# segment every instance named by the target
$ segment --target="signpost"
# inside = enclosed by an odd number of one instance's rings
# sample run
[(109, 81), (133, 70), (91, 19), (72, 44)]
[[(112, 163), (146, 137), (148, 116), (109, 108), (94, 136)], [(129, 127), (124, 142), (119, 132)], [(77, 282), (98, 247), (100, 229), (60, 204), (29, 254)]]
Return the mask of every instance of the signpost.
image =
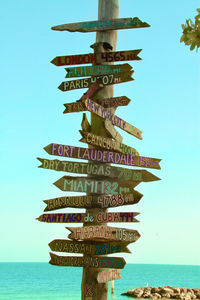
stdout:
[(116, 222), (139, 222), (138, 220), (134, 218), (134, 217), (138, 215), (140, 213), (134, 212), (114, 212), (112, 213), (100, 212), (95, 216), (84, 213), (62, 213), (44, 214), (38, 217), (37, 220), (42, 222), (53, 223), (84, 223), (95, 222), (99, 223)]
[(110, 194), (114, 194), (114, 195), (122, 193), (131, 192), (133, 188), (139, 184), (141, 182), (135, 181), (128, 181), (130, 180), (122, 181), (109, 179), (109, 181), (107, 178), (103, 180), (98, 180), (86, 177), (63, 176), (63, 177), (56, 181), (54, 184), (56, 186), (60, 189), (64, 191), (79, 192), (97, 194), (104, 194), (108, 195)]
[(121, 279), (121, 277), (120, 270), (118, 269), (109, 269), (98, 273), (97, 278), (97, 282), (100, 283), (105, 283), (109, 281), (120, 279)]
[[(98, 0), (98, 20), (60, 25), (52, 27), (52, 30), (88, 32), (97, 32), (96, 41), (91, 47), (95, 53), (75, 55), (57, 56), (50, 62), (57, 66), (69, 66), (89, 64), (93, 65), (70, 67), (66, 68), (66, 78), (84, 77), (73, 80), (62, 82), (58, 88), (63, 91), (70, 91), (75, 89), (88, 88), (78, 101), (64, 104), (66, 113), (87, 111), (91, 112), (91, 125), (88, 121), (85, 112), (81, 124), (81, 142), (89, 144), (88, 148), (84, 148), (52, 143), (44, 148), (48, 154), (58, 156), (86, 160), (90, 162), (63, 161), (38, 158), (41, 163), (40, 168), (66, 172), (75, 173), (77, 177), (69, 176), (64, 176), (54, 183), (58, 188), (64, 191), (88, 193), (86, 195), (57, 197), (43, 201), (46, 205), (44, 212), (70, 207), (87, 209), (84, 213), (77, 212), (45, 213), (39, 216), (36, 220), (49, 223), (83, 223), (83, 227), (66, 227), (71, 233), (67, 236), (72, 240), (57, 239), (50, 242), (49, 246), (52, 251), (68, 253), (80, 253), (84, 256), (60, 256), (50, 252), (50, 264), (58, 266), (66, 266), (83, 267), (81, 290), (81, 300), (107, 300), (108, 281), (112, 281), (112, 292), (114, 292), (114, 280), (121, 278), (120, 269), (124, 268), (125, 260), (119, 257), (107, 257), (108, 254), (124, 252), (130, 253), (127, 245), (138, 240), (140, 236), (137, 230), (107, 226), (107, 222), (139, 222), (135, 217), (139, 212), (108, 212), (108, 208), (110, 208), (138, 203), (143, 195), (133, 189), (138, 183), (159, 180), (158, 177), (145, 170), (135, 170), (131, 168), (114, 167), (109, 164), (113, 164), (156, 169), (160, 169), (160, 159), (140, 156), (137, 150), (122, 143), (123, 139), (114, 127), (116, 126), (141, 140), (143, 132), (115, 115), (115, 111), (118, 106), (127, 106), (131, 100), (125, 96), (113, 97), (113, 85), (124, 82), (132, 81), (132, 68), (128, 63), (120, 64), (126, 61), (142, 60), (138, 55), (142, 49), (123, 51), (116, 51), (117, 30), (122, 29), (150, 27), (148, 23), (143, 22), (138, 18), (118, 18), (118, 0)], [(80, 177), (81, 173), (89, 177)], [(120, 63), (114, 66), (114, 62)]]
[(116, 62), (124, 61), (141, 60), (141, 58), (137, 55), (143, 50), (141, 49), (136, 49), (138, 50), (119, 51), (115, 52), (111, 52), (93, 53), (76, 55), (60, 56), (55, 57), (51, 62), (53, 64), (57, 66), (73, 65), (77, 65), (86, 64), (90, 63), (95, 65), (97, 62), (104, 63), (113, 62), (118, 61)]
[(65, 157), (75, 158), (88, 160), (98, 162), (100, 162), (118, 164), (126, 165), (131, 166), (135, 166), (147, 168), (160, 169), (159, 163), (161, 159), (147, 157), (141, 156), (136, 156), (128, 154), (121, 154), (116, 152), (100, 150), (98, 149), (91, 149), (72, 146), (52, 143), (45, 147), (44, 148), (44, 149), (48, 154), (53, 155)]
[(82, 79), (80, 79), (69, 81), (62, 82), (58, 88), (63, 92), (72, 90), (77, 89), (88, 88), (94, 83), (98, 80), (102, 83), (103, 86), (117, 84), (134, 80), (131, 76), (133, 74), (133, 70), (129, 72), (116, 74), (111, 74), (107, 75), (90, 77)]
[(103, 31), (112, 30), (127, 29), (131, 28), (131, 29), (135, 28), (150, 27), (149, 23), (143, 22), (138, 18), (136, 17), (132, 18), (128, 18), (112, 19), (103, 20), (101, 21), (99, 20), (86, 22), (72, 23), (54, 26), (51, 28), (52, 30), (65, 31), (76, 32), (74, 31), (83, 32), (88, 32)]
[[(129, 105), (130, 99), (124, 96), (121, 97), (116, 97), (101, 99), (99, 101), (103, 107), (107, 108), (121, 106)], [(87, 111), (85, 104), (82, 101), (78, 100), (79, 101), (64, 104), (65, 108), (64, 112), (62, 113), (69, 113), (76, 112)], [(81, 97), (85, 99), (91, 94), (87, 92), (86, 95), (82, 95), (85, 97)]]
[(92, 163), (94, 164), (87, 163), (83, 163), (71, 161), (49, 160), (50, 159), (36, 158), (43, 164), (38, 167), (40, 168), (49, 169), (58, 171), (62, 171), (71, 173), (80, 174), (86, 174), (92, 176), (106, 177), (113, 178), (117, 178), (120, 180), (130, 180), (142, 182), (141, 181), (147, 182), (152, 181), (159, 180), (159, 178), (146, 170), (139, 170), (109, 166), (111, 165)]
[(85, 132), (80, 130), (79, 132), (80, 132), (83, 138), (79, 140), (79, 141), (95, 146), (109, 150), (114, 151), (120, 152), (124, 154), (139, 155), (139, 154), (135, 148), (132, 148), (116, 140), (113, 140), (113, 139), (100, 136), (98, 136), (89, 132)]
[(126, 263), (124, 259), (125, 258), (117, 257), (103, 257), (87, 256), (83, 257), (77, 256), (59, 256), (52, 253), (50, 253), (51, 259), (49, 262), (50, 264), (60, 266), (82, 267), (91, 268), (108, 268), (119, 269), (123, 269)]
[(75, 240), (90, 240), (105, 241), (126, 242), (131, 243), (136, 241), (139, 239), (140, 235), (136, 230), (124, 228), (120, 228), (112, 227), (104, 225), (97, 225), (95, 226), (71, 227), (65, 227), (71, 232), (68, 236), (68, 238)]
[(66, 74), (65, 78), (77, 77), (96, 76), (113, 74), (117, 74), (127, 72), (129, 72), (132, 68), (133, 67), (126, 63), (127, 64), (113, 65), (104, 65), (86, 66), (82, 66), (70, 68), (65, 68), (66, 72), (67, 70), (67, 76)]
[(102, 242), (91, 242), (75, 241), (59, 239), (58, 239), (51, 241), (49, 244), (50, 249), (53, 251), (60, 252), (77, 253), (81, 253), (89, 255), (104, 255), (123, 252), (127, 253), (131, 253), (131, 252), (127, 247), (128, 243), (112, 242), (108, 243)]
[(122, 129), (128, 133), (138, 138), (138, 139), (142, 139), (142, 131), (141, 131), (135, 127), (123, 120), (115, 115), (110, 111), (107, 110), (93, 101), (89, 99), (86, 99), (85, 102), (86, 107), (88, 110), (89, 111), (96, 114), (100, 117), (106, 119), (108, 119), (114, 125)]
[(134, 190), (133, 191), (125, 194), (109, 195), (104, 195), (98, 196), (100, 195), (84, 196), (68, 196), (53, 198), (48, 200), (44, 200), (44, 203), (48, 205), (47, 206), (44, 210), (45, 211), (50, 211), (69, 207), (78, 208), (104, 208), (115, 207), (119, 206), (135, 204), (139, 202), (143, 195), (138, 192)]

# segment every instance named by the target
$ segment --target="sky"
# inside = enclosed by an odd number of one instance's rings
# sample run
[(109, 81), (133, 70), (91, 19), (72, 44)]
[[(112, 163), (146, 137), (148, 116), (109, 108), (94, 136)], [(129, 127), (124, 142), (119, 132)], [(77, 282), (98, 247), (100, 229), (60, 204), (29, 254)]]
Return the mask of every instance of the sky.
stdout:
[[(144, 195), (138, 204), (110, 209), (110, 211), (132, 211), (141, 212), (138, 217), (140, 223), (127, 223), (109, 224), (113, 226), (135, 229), (141, 234), (141, 238), (135, 243), (128, 245), (133, 254), (123, 254), (127, 263), (174, 264), (200, 265), (200, 238), (199, 231), (200, 225), (199, 158), (200, 136), (200, 95), (199, 52), (189, 50), (180, 40), (182, 30), (181, 26), (187, 18), (194, 18), (199, 2), (195, 0), (169, 1), (147, 0), (136, 1), (128, 0), (119, 0), (119, 18), (137, 17), (150, 24), (150, 28), (118, 30), (117, 51), (143, 49), (140, 56), (143, 60), (128, 62), (134, 68), (133, 81), (114, 86), (114, 96), (128, 96), (131, 100), (129, 106), (117, 108), (117, 115), (141, 130), (143, 134), (143, 140), (139, 140), (123, 131), (118, 130), (123, 137), (124, 143), (137, 149), (141, 155), (162, 159), (161, 170), (147, 169), (163, 180), (146, 183), (140, 183), (135, 189)], [(63, 67), (56, 67), (49, 62), (58, 55), (84, 54), (93, 52), (90, 47), (95, 41), (95, 33), (76, 33), (51, 31), (51, 26), (67, 23), (97, 20), (98, 0), (54, 1), (27, 1), (23, 0), (13, 1), (9, 0), (1, 3), (0, 17), (1, 23), (0, 29), (1, 43), (0, 51), (1, 69), (0, 75), (1, 113), (0, 119), (1, 125), (1, 202), (0, 235), (1, 239), (0, 262), (49, 262), (49, 242), (55, 239), (66, 239), (69, 232), (65, 228), (66, 224), (49, 224), (34, 220), (42, 214), (45, 207), (43, 200), (73, 194), (60, 191), (53, 183), (63, 176), (68, 174), (51, 170), (39, 169), (38, 157), (51, 159), (58, 158), (48, 155), (42, 148), (51, 143), (58, 143), (83, 147), (87, 146), (79, 142), (80, 136), (79, 131), (83, 113), (63, 114), (64, 104), (78, 100), (87, 89), (62, 92), (57, 88), (64, 79), (66, 73)], [(66, 208), (65, 212), (85, 212), (72, 208)], [(68, 226), (77, 226), (75, 223)]]

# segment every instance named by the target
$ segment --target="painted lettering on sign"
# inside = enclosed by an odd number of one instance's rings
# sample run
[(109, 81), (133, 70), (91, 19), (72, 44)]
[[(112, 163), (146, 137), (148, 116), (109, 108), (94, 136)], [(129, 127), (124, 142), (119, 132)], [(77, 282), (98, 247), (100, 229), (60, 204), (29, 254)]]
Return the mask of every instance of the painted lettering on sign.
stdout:
[(123, 64), (119, 65), (104, 65), (86, 66), (82, 66), (70, 68), (65, 68), (66, 72), (67, 70), (67, 75), (64, 77), (67, 78), (76, 77), (95, 76), (105, 75), (114, 74), (118, 74), (124, 72), (130, 71), (133, 68), (128, 64)]
[(87, 78), (68, 81), (62, 82), (58, 88), (62, 91), (67, 91), (75, 89), (79, 89), (86, 88), (90, 87), (94, 83), (99, 81), (103, 86), (121, 83), (134, 80), (131, 76), (133, 73), (133, 71), (130, 72), (129, 72), (118, 74), (112, 74), (100, 76), (95, 76)]
[(113, 241), (118, 241), (131, 243), (137, 241), (140, 236), (140, 234), (135, 230), (124, 228), (120, 228), (112, 227), (104, 225), (97, 225), (95, 226), (75, 227), (66, 227), (67, 229), (71, 231), (71, 233), (67, 236), (71, 239), (80, 240), (98, 240), (102, 241), (106, 240)]
[(58, 188), (64, 191), (82, 192), (98, 194), (104, 194), (108, 195), (111, 194), (115, 195), (123, 193), (127, 193), (131, 191), (139, 182), (129, 181), (120, 182), (109, 180), (94, 180), (90, 178), (82, 177), (63, 176), (63, 177), (58, 180), (54, 183)]
[(39, 168), (49, 169), (57, 171), (61, 171), (78, 174), (87, 174), (93, 176), (98, 176), (105, 177), (109, 176), (111, 178), (117, 178), (121, 180), (122, 181), (126, 180), (131, 181), (140, 181), (138, 182), (145, 181), (152, 181), (159, 180), (159, 178), (151, 173), (145, 170), (134, 170), (125, 168), (109, 166), (104, 164), (100, 164), (92, 163), (94, 164), (80, 163), (67, 161), (51, 160), (39, 158), (37, 158), (42, 164)]
[(52, 155), (82, 159), (99, 162), (104, 162), (118, 164), (133, 166), (145, 167), (148, 168), (160, 169), (159, 163), (161, 159), (152, 158), (140, 156), (136, 156), (128, 154), (122, 154), (115, 152), (99, 150), (100, 149), (92, 149), (70, 146), (68, 145), (54, 144), (55, 143), (47, 145), (44, 149), (48, 153)]
[(132, 192), (125, 194), (109, 195), (105, 195), (97, 196), (99, 195), (85, 196), (79, 196), (61, 197), (45, 200), (44, 201), (47, 205), (47, 207), (43, 210), (45, 211), (49, 211), (68, 207), (83, 208), (102, 208), (115, 207), (125, 205), (135, 204), (139, 202), (143, 195), (138, 192), (134, 190)]
[(58, 56), (54, 58), (51, 62), (53, 64), (57, 66), (72, 65), (78, 65), (91, 63), (94, 65), (98, 62), (104, 63), (118, 61), (116, 62), (122, 61), (141, 60), (141, 58), (137, 55), (143, 50), (141, 49), (136, 49), (138, 50), (119, 51), (115, 52), (111, 52), (93, 53), (76, 55), (62, 56)]
[(79, 130), (79, 131), (83, 137), (80, 141), (88, 144), (97, 146), (106, 149), (113, 151), (112, 150), (126, 154), (128, 153), (134, 155), (139, 155), (139, 154), (136, 149), (130, 147), (116, 140), (109, 138), (96, 135), (92, 133)]
[(87, 254), (92, 255), (103, 255), (122, 252), (131, 253), (127, 246), (128, 243), (120, 243), (112, 242), (108, 243), (98, 242), (99, 243), (95, 242), (89, 241), (91, 242), (76, 241), (66, 240), (56, 239), (58, 240), (54, 240), (49, 243), (49, 246), (52, 251), (60, 252), (79, 253)]
[(131, 134), (139, 139), (142, 139), (142, 131), (141, 131), (135, 127), (123, 120), (115, 115), (110, 111), (105, 109), (105, 108), (100, 105), (89, 99), (86, 99), (85, 101), (85, 105), (88, 110), (89, 111), (105, 119), (108, 119), (112, 124), (117, 126), (118, 127)]
[(52, 253), (50, 253), (51, 259), (49, 262), (51, 264), (61, 266), (85, 267), (100, 268), (111, 268), (120, 269), (124, 268), (126, 262), (125, 262), (124, 258), (116, 257), (93, 257), (87, 256), (83, 257), (75, 256), (59, 256)]

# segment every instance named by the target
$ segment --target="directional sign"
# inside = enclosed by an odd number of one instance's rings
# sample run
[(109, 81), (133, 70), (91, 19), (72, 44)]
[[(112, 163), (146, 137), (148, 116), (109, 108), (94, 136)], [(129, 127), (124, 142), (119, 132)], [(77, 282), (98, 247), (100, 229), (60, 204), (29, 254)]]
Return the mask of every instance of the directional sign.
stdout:
[(50, 253), (51, 259), (49, 262), (50, 264), (60, 266), (84, 267), (99, 268), (109, 268), (120, 269), (124, 268), (124, 267), (126, 263), (124, 259), (125, 258), (115, 257), (98, 257), (92, 256), (94, 257), (88, 256), (84, 257), (74, 256), (59, 256), (52, 253)]
[(138, 138), (138, 139), (142, 139), (142, 131), (141, 131), (135, 127), (123, 120), (115, 115), (110, 111), (107, 110), (103, 107), (99, 105), (93, 101), (89, 99), (86, 99), (85, 102), (86, 107), (90, 112), (94, 113), (102, 118), (107, 119), (114, 125), (122, 129), (128, 133)]
[(86, 177), (63, 176), (63, 177), (56, 181), (54, 184), (56, 186), (60, 189), (64, 191), (79, 192), (97, 194), (107, 194), (105, 195), (114, 194), (118, 194), (122, 193), (131, 192), (134, 187), (140, 183), (141, 182), (135, 181), (137, 182), (126, 180), (128, 181), (122, 181), (118, 182), (111, 179), (100, 180), (93, 179)]
[(107, 119), (106, 118), (104, 124), (105, 128), (106, 132), (107, 132), (108, 136), (116, 140), (117, 141), (122, 143), (123, 139), (123, 138), (119, 133), (114, 127), (111, 122)]
[(121, 278), (120, 271), (119, 269), (109, 269), (98, 273), (97, 276), (97, 282), (100, 283), (105, 283), (109, 281), (116, 280)]
[(79, 130), (83, 138), (78, 141), (82, 142), (95, 146), (99, 148), (103, 148), (108, 150), (120, 152), (124, 154), (126, 154), (139, 155), (139, 154), (135, 148), (132, 148), (118, 141), (113, 140), (113, 139), (100, 136), (94, 134), (89, 132), (86, 132)]
[(65, 157), (75, 158), (88, 160), (98, 162), (102, 162), (109, 163), (126, 165), (131, 166), (136, 166), (143, 167), (147, 168), (160, 169), (159, 163), (161, 159), (152, 158), (140, 156), (136, 156), (128, 154), (121, 154), (116, 152), (100, 150), (98, 149), (91, 149), (72, 146), (52, 143), (45, 147), (44, 148), (44, 149), (47, 153), (51, 155), (55, 155)]
[(141, 58), (137, 55), (143, 50), (141, 49), (136, 49), (138, 50), (119, 51), (115, 52), (111, 52), (93, 53), (76, 55), (60, 56), (55, 57), (51, 62), (53, 64), (57, 66), (72, 65), (77, 65), (86, 64), (90, 63), (94, 65), (98, 62), (102, 63), (113, 62), (118, 61), (116, 62), (124, 61), (141, 60)]
[(96, 243), (94, 242), (84, 242), (59, 239), (58, 239), (51, 241), (49, 244), (50, 249), (53, 251), (60, 252), (77, 253), (81, 253), (91, 255), (105, 255), (115, 253), (123, 252), (127, 253), (131, 253), (131, 252), (127, 247), (128, 243), (126, 244), (118, 242), (103, 243), (101, 242)]
[[(122, 97), (116, 97), (101, 99), (98, 100), (99, 103), (105, 108), (115, 107), (128, 105), (130, 101), (130, 99), (124, 96), (120, 96)], [(64, 104), (65, 108), (64, 112), (62, 113), (69, 113), (76, 112), (87, 111), (85, 104), (82, 101), (78, 100), (79, 101)], [(89, 93), (87, 92), (88, 98), (85, 94), (81, 97), (85, 99), (89, 98)]]
[(103, 212), (99, 211), (96, 216), (91, 215), (84, 213), (60, 213), (44, 214), (35, 219), (39, 220), (38, 221), (50, 223), (80, 223), (95, 222), (99, 223), (116, 222), (139, 222), (138, 220), (134, 218), (134, 217), (138, 215), (140, 213), (134, 212), (108, 212), (110, 213)]
[(57, 171), (61, 171), (78, 174), (86, 174), (91, 176), (95, 176), (114, 178), (118, 178), (118, 180), (129, 180), (142, 182), (141, 181), (147, 182), (150, 181), (160, 180), (160, 178), (145, 170), (141, 170), (129, 169), (118, 167), (114, 167), (109, 165), (93, 163), (94, 164), (88, 163), (83, 163), (70, 161), (48, 160), (50, 159), (37, 158), (42, 164), (39, 168), (49, 169)]
[(116, 74), (112, 74), (100, 76), (88, 77), (83, 79), (79, 79), (75, 80), (62, 82), (58, 88), (63, 92), (72, 90), (77, 89), (88, 88), (94, 83), (98, 80), (105, 86), (110, 85), (117, 84), (134, 80), (131, 76), (133, 73), (133, 71), (129, 72)]
[(72, 23), (54, 26), (51, 28), (52, 30), (76, 32), (89, 32), (104, 31), (111, 30), (128, 29), (139, 28), (150, 27), (149, 23), (143, 22), (138, 18), (136, 17), (133, 18), (123, 18), (107, 20), (98, 20), (86, 22)]
[(120, 228), (112, 227), (104, 225), (98, 225), (94, 226), (74, 227), (65, 227), (71, 232), (68, 236), (68, 238), (75, 240), (99, 240), (106, 241), (104, 240), (114, 241), (127, 242), (131, 243), (136, 241), (139, 239), (140, 235), (138, 231), (130, 229), (124, 228)]
[(87, 110), (84, 104), (84, 102), (83, 104), (80, 100), (79, 102), (75, 102), (69, 103), (64, 104), (65, 108), (64, 112), (62, 113), (67, 113), (78, 112), (85, 111)]
[(124, 194), (110, 195), (103, 195), (99, 196), (95, 195), (85, 196), (69, 196), (53, 198), (48, 200), (44, 200), (44, 203), (48, 204), (47, 205), (47, 207), (43, 210), (46, 211), (50, 211), (69, 207), (78, 208), (102, 208), (115, 207), (119, 206), (135, 204), (139, 202), (143, 195), (138, 192), (134, 190), (132, 192)]
[[(119, 97), (106, 98), (100, 99), (98, 100), (99, 104), (106, 108), (122, 106), (125, 106), (129, 104), (130, 103), (130, 99), (128, 97), (124, 96), (121, 96)], [(89, 98), (91, 97), (86, 97)]]
[(79, 77), (96, 76), (113, 74), (117, 74), (130, 71), (132, 68), (133, 67), (128, 64), (126, 63), (127, 64), (113, 65), (103, 65), (87, 66), (83, 66), (70, 68), (66, 68), (67, 74), (64, 78)]

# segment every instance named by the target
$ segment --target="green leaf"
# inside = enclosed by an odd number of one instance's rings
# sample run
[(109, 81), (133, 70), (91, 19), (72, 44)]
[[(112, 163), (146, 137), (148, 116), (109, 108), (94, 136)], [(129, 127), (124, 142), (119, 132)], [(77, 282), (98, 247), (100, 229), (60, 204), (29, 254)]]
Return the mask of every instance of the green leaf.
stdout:
[(190, 46), (190, 49), (191, 51), (194, 50), (195, 46), (195, 43), (191, 43), (193, 44)]

